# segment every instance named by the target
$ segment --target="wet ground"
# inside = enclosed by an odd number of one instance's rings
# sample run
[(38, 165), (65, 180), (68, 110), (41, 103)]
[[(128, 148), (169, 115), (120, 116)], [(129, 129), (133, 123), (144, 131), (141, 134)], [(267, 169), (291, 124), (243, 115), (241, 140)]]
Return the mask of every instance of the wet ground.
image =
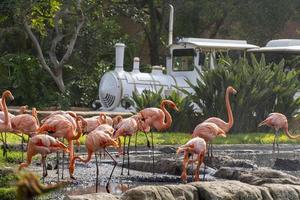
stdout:
[[(230, 156), (237, 159), (244, 159), (252, 161), (259, 167), (273, 167), (276, 158), (285, 158), (300, 160), (300, 145), (292, 145), (280, 144), (280, 154), (272, 154), (272, 145), (214, 145), (214, 156)], [(124, 175), (121, 175), (121, 169), (122, 157), (116, 159), (119, 164), (115, 169), (112, 177), (109, 189), (114, 194), (119, 195), (130, 188), (140, 185), (153, 184), (151, 185), (176, 184), (180, 183), (180, 176), (154, 173), (154, 175), (150, 172), (145, 172), (133, 170), (130, 170), (130, 176), (127, 175), (127, 169), (124, 170)], [(69, 178), (67, 167), (67, 160), (65, 164), (64, 181), (70, 182), (68, 186), (44, 198), (49, 199), (62, 199), (67, 195), (74, 195), (92, 193), (96, 192), (95, 184), (96, 182), (96, 163), (94, 158), (89, 163), (85, 164), (77, 161), (74, 175), (77, 180), (73, 180)], [(113, 163), (107, 155), (105, 158), (102, 157), (99, 167), (99, 188), (98, 192), (106, 192), (105, 186), (112, 169), (113, 169)], [(152, 166), (152, 153), (146, 148), (140, 148), (136, 155), (134, 151), (132, 151), (130, 161), (132, 163), (143, 160), (149, 162), (149, 166)], [(155, 160), (170, 159), (180, 160), (182, 159), (172, 152), (172, 148), (168, 153), (163, 153), (159, 151), (155, 151)], [(57, 170), (48, 170), (48, 175), (45, 180), (45, 183), (56, 183), (57, 179)], [(28, 168), (32, 171), (34, 171), (41, 175), (41, 167), (35, 162)], [(284, 171), (290, 174), (300, 177), (299, 171)], [(206, 180), (213, 180), (213, 177), (206, 175)], [(53, 159), (47, 162), (50, 163), (54, 166), (55, 161)], [(60, 181), (61, 179), (61, 165), (60, 167)], [(158, 149), (162, 147), (157, 147)]]

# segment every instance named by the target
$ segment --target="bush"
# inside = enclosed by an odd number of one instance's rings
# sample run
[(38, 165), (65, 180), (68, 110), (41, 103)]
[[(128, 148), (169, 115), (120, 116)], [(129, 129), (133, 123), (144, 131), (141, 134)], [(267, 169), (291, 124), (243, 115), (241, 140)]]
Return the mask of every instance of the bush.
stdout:
[(3, 200), (15, 200), (17, 196), (16, 192), (16, 188), (14, 187), (9, 187), (7, 188), (0, 188), (0, 199)]
[(0, 56), (0, 82), (1, 92), (7, 89), (11, 90), (15, 98), (14, 105), (24, 105), (26, 104), (30, 106), (42, 107), (51, 104), (55, 104), (59, 96), (56, 92), (56, 86), (52, 80), (44, 70), (40, 68), (36, 59), (26, 54), (7, 54)]
[(217, 116), (227, 121), (227, 114), (224, 97), (227, 87), (231, 85), (238, 91), (237, 97), (230, 97), (235, 122), (232, 130), (235, 132), (250, 132), (257, 131), (257, 124), (267, 116), (270, 112), (283, 112), (289, 119), (299, 108), (300, 102), (299, 98), (294, 101), (294, 96), (300, 86), (298, 79), (299, 73), (294, 70), (287, 72), (283, 72), (283, 61), (279, 64), (266, 64), (263, 56), (259, 63), (253, 55), (251, 57), (251, 64), (245, 59), (241, 57), (238, 61), (234, 61), (227, 57), (219, 60), (217, 69), (204, 71), (202, 72), (198, 71), (199, 77), (195, 85), (187, 81), (194, 91), (193, 95), (187, 91), (183, 91), (199, 106), (201, 113), (205, 119), (212, 116)]
[[(183, 97), (178, 93), (174, 91), (173, 91), (170, 96), (166, 96), (165, 99), (168, 99), (173, 101), (177, 106), (179, 110), (179, 112), (178, 112), (174, 110), (169, 110), (173, 120), (173, 122), (169, 130), (165, 130), (167, 131), (184, 132), (191, 132), (199, 120), (198, 119), (197, 113), (194, 112), (194, 107), (191, 103), (191, 100), (187, 97)], [(144, 90), (141, 94), (136, 93), (138, 92), (133, 92), (132, 99), (132, 100), (135, 104), (135, 107), (137, 111), (139, 111), (145, 108), (154, 107), (159, 107), (162, 100), (162, 87), (160, 90), (156, 92), (148, 90)]]

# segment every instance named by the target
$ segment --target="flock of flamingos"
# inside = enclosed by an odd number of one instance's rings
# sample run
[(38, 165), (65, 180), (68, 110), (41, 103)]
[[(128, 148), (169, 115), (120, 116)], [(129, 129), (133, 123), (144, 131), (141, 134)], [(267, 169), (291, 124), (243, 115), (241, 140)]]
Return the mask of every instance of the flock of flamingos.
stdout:
[[(151, 130), (163, 131), (167, 129), (171, 126), (172, 120), (171, 116), (165, 107), (167, 106), (178, 111), (178, 109), (174, 102), (167, 100), (163, 100), (159, 108), (152, 107), (144, 109), (129, 118), (123, 119), (120, 115), (112, 118), (102, 113), (97, 116), (88, 118), (84, 118), (71, 111), (55, 111), (40, 122), (35, 108), (32, 109), (32, 114), (25, 114), (26, 107), (20, 107), (20, 115), (13, 115), (8, 112), (6, 103), (6, 99), (14, 100), (14, 98), (11, 92), (7, 90), (3, 92), (0, 107), (0, 130), (4, 148), (6, 148), (6, 132), (13, 133), (23, 137), (23, 133), (30, 137), (27, 146), (27, 161), (20, 164), (19, 169), (27, 167), (31, 164), (33, 155), (41, 154), (43, 170), (43, 178), (47, 176), (46, 161), (46, 156), (54, 152), (63, 151), (69, 153), (69, 174), (72, 179), (75, 179), (74, 174), (76, 160), (86, 163), (90, 161), (93, 155), (100, 151), (104, 151), (115, 163), (114, 167), (109, 177), (106, 187), (107, 191), (110, 180), (117, 162), (106, 148), (113, 147), (117, 149), (120, 155), (123, 155), (122, 175), (124, 164), (125, 155), (127, 152), (128, 166), (129, 164), (129, 149), (131, 136), (136, 135), (138, 131), (144, 132), (147, 138), (148, 147), (151, 147), (146, 133), (151, 133), (152, 141), (152, 153), (153, 151), (153, 135)], [(229, 86), (226, 91), (225, 99), (228, 116), (228, 122), (216, 117), (212, 117), (197, 125), (193, 131), (192, 138), (188, 142), (177, 149), (177, 154), (184, 152), (182, 173), (181, 178), (185, 183), (187, 180), (187, 174), (186, 170), (189, 163), (196, 163), (196, 168), (194, 174), (194, 180), (199, 182), (199, 169), (207, 152), (209, 157), (212, 156), (212, 151), (211, 141), (217, 136), (225, 137), (228, 132), (233, 125), (234, 121), (228, 95), (237, 93), (233, 87)], [(282, 113), (272, 113), (264, 120), (258, 126), (266, 125), (275, 129), (275, 135), (273, 145), (273, 152), (275, 152), (275, 141), (279, 152), (278, 142), (279, 129), (283, 129), (284, 133), (291, 139), (295, 139), (300, 137), (289, 134), (287, 118)], [(86, 149), (88, 154), (86, 158), (74, 155), (74, 149), (73, 140), (77, 141), (83, 134), (87, 134), (86, 139)], [(62, 138), (68, 141), (68, 146), (58, 140)], [(124, 137), (123, 149), (122, 150), (120, 136)], [(125, 153), (125, 145), (128, 136), (128, 147)], [(209, 154), (208, 143), (210, 144), (211, 151), (210, 155)], [(97, 166), (97, 183), (98, 181), (98, 164)], [(154, 167), (154, 156), (153, 158), (153, 169)]]

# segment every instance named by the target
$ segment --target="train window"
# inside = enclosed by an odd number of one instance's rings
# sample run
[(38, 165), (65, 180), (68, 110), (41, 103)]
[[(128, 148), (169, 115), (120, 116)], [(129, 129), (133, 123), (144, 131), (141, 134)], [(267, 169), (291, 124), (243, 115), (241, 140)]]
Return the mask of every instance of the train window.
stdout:
[(195, 53), (194, 49), (176, 49), (174, 50), (173, 51), (173, 70), (176, 71), (193, 71), (194, 69), (194, 61)]

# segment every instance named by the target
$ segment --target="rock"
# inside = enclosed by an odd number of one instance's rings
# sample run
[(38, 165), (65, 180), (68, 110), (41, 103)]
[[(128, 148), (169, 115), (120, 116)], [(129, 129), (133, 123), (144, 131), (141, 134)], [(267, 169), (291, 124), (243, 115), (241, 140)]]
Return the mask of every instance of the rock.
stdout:
[(224, 167), (237, 167), (246, 168), (250, 168), (254, 169), (258, 167), (257, 166), (254, 162), (250, 160), (240, 159), (235, 159), (229, 156), (216, 156), (218, 157), (213, 157), (211, 158), (205, 157), (205, 164), (211, 167), (217, 168)]
[(185, 200), (198, 200), (198, 193), (196, 188), (192, 186), (188, 185), (167, 185), (165, 186), (141, 186), (131, 189), (124, 193), (121, 197), (122, 200), (138, 200), (145, 199), (150, 200), (154, 199), (161, 200), (178, 200), (176, 199)]
[(91, 194), (78, 195), (74, 195), (70, 196), (68, 195), (63, 199), (66, 200), (118, 200), (119, 198), (111, 194), (105, 193), (93, 193)]
[(187, 184), (172, 185), (158, 186), (140, 186), (129, 190), (122, 195), (120, 199), (123, 200), (138, 200), (142, 199), (153, 200), (178, 200), (176, 199), (185, 200), (241, 200), (239, 199), (248, 200), (280, 200), (285, 199), (296, 200), (300, 199), (300, 186), (296, 185), (280, 184), (264, 184), (260, 186), (251, 185), (237, 181), (215, 181), (211, 182), (195, 182)]
[[(160, 160), (155, 163), (155, 171), (156, 173), (165, 174), (175, 175), (180, 176), (182, 171), (182, 162), (181, 160), (169, 159), (163, 159), (165, 160)], [(130, 168), (136, 170), (148, 172), (152, 172), (152, 163), (151, 163), (147, 161), (138, 161), (130, 163)], [(216, 170), (206, 166), (205, 173), (208, 174), (214, 174)], [(192, 166), (190, 165), (188, 165), (188, 173), (191, 174), (192, 172)], [(202, 166), (200, 169), (201, 173), (204, 173), (204, 170)], [(194, 163), (194, 171), (196, 166)]]
[(292, 171), (296, 171), (300, 170), (300, 160), (289, 159), (285, 159), (277, 158), (274, 164), (273, 168), (283, 170)]
[(216, 200), (218, 199), (239, 200), (241, 199), (246, 200), (250, 200), (265, 199), (261, 191), (260, 187), (253, 186), (243, 183), (236, 181), (218, 181), (214, 182), (200, 182), (190, 183), (190, 184), (198, 189), (199, 199), (204, 200), (212, 199)]
[(285, 184), (300, 185), (300, 179), (294, 176), (275, 170), (263, 168), (260, 168), (256, 170), (248, 170), (239, 168), (235, 168), (223, 167), (216, 172), (214, 176), (218, 178), (233, 180), (239, 180), (239, 181), (253, 185), (261, 185), (267, 183)]
[(159, 151), (163, 153), (169, 154), (176, 153), (176, 148), (172, 146), (166, 146), (159, 149)]

